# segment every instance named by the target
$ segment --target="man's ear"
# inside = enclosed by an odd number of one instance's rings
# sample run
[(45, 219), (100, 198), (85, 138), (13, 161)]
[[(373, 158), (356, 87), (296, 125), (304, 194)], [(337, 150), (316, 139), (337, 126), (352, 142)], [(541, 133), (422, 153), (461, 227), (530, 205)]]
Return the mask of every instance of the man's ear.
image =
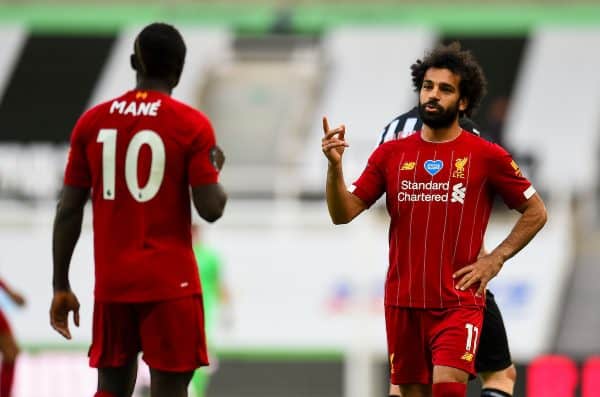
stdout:
[(469, 103), (467, 99), (463, 97), (459, 99), (459, 101), (458, 105), (459, 105), (458, 109), (460, 112), (464, 112), (467, 108)]
[(137, 59), (138, 58), (134, 55), (136, 54), (131, 54), (130, 57), (130, 64), (133, 70), (138, 71), (139, 71), (139, 67)]

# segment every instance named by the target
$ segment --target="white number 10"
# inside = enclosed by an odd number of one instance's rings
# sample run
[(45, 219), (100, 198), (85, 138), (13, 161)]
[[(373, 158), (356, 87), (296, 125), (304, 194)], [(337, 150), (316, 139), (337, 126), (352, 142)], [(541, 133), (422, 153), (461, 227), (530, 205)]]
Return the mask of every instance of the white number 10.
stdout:
[[(126, 184), (133, 198), (139, 202), (145, 202), (151, 200), (158, 192), (164, 176), (165, 164), (165, 147), (163, 142), (159, 135), (155, 132), (150, 130), (143, 130), (136, 133), (131, 140), (126, 151), (125, 164), (125, 178)], [(107, 200), (115, 200), (115, 194), (116, 162), (116, 147), (117, 129), (101, 129), (96, 140), (103, 145), (102, 156), (103, 186), (103, 198)], [(148, 145), (151, 151), (151, 161), (149, 178), (145, 186), (139, 187), (137, 175), (139, 155), (141, 149), (144, 144)]]

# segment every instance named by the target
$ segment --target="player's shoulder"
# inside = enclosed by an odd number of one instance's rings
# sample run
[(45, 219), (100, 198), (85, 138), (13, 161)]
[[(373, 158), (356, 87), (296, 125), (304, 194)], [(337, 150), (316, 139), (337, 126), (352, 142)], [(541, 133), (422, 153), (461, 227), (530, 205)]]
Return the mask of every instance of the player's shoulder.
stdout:
[(190, 129), (194, 131), (201, 132), (208, 130), (212, 132), (212, 124), (208, 116), (200, 110), (182, 101), (172, 97), (169, 97), (170, 106), (174, 109), (178, 117), (179, 121), (185, 125), (186, 129)]
[(209, 121), (208, 117), (200, 110), (187, 103), (172, 97), (169, 97), (169, 101), (171, 105), (185, 116), (191, 120), (198, 121), (198, 120), (203, 121)]
[(130, 90), (120, 95), (101, 102), (91, 107), (82, 114), (80, 120), (92, 121), (96, 119), (105, 117), (112, 113), (111, 109), (120, 107), (125, 108), (125, 101), (127, 101), (132, 94), (134, 90)]
[(478, 135), (472, 133), (468, 133), (470, 134), (465, 134), (466, 140), (469, 146), (470, 146), (483, 156), (492, 158), (495, 157), (504, 157), (507, 153), (506, 149), (496, 143), (487, 140)]
[(85, 139), (89, 131), (93, 131), (96, 125), (100, 123), (108, 113), (112, 102), (114, 102), (115, 98), (108, 100), (92, 106), (86, 110), (78, 117), (73, 130), (73, 134), (78, 136), (78, 139)]

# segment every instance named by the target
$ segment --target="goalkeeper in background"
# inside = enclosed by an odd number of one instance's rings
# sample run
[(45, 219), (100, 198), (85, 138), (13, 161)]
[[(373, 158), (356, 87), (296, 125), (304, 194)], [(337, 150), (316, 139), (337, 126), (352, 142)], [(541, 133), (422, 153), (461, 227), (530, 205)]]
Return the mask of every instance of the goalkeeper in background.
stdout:
[(205, 397), (210, 375), (214, 373), (218, 364), (214, 355), (214, 335), (217, 321), (219, 320), (220, 306), (229, 302), (229, 297), (228, 292), (223, 281), (222, 266), (222, 260), (216, 251), (205, 244), (202, 235), (201, 225), (196, 224), (192, 224), (192, 233), (193, 249), (199, 269), (202, 290), (205, 320), (205, 328), (210, 359), (210, 366), (202, 368), (196, 370), (192, 379), (192, 396), (199, 397)]

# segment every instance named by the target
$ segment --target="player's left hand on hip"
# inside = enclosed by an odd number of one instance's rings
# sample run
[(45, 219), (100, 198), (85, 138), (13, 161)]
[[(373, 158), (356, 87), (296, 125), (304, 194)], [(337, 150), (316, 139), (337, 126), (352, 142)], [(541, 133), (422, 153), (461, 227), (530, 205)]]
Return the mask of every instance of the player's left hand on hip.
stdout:
[(453, 274), (453, 279), (461, 279), (455, 284), (455, 288), (462, 291), (466, 290), (476, 283), (479, 283), (479, 287), (476, 293), (476, 296), (482, 296), (489, 281), (498, 274), (503, 264), (501, 260), (495, 256), (491, 255), (484, 255), (475, 262), (460, 269)]

